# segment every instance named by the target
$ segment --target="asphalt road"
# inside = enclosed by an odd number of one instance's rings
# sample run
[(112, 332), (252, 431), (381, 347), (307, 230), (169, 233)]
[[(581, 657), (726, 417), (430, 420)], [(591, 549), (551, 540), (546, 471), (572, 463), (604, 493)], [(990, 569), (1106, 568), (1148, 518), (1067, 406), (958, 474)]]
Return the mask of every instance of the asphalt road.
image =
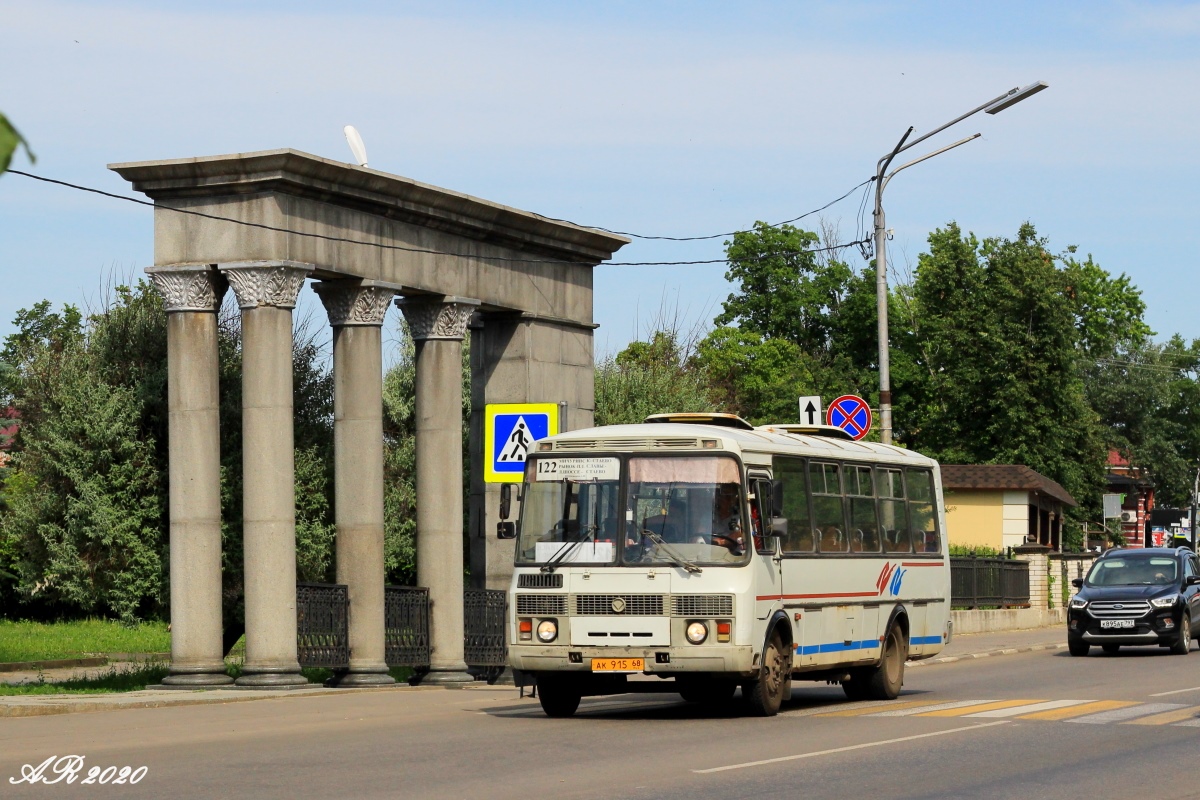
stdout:
[[(685, 704), (675, 695), (632, 695), (587, 699), (573, 719), (553, 720), (543, 717), (536, 700), (519, 699), (514, 689), (374, 691), (245, 703), (0, 719), (0, 798), (88, 797), (415, 798), (812, 798), (1200, 798), (1200, 773), (1195, 767), (1200, 738), (1200, 651), (1183, 658), (1155, 649), (1132, 649), (1115, 656), (1069, 657), (1065, 651), (1045, 651), (909, 669), (902, 698), (885, 704), (848, 703), (837, 686), (800, 683), (781, 715), (771, 719), (745, 718), (737, 705), (715, 710)], [(87, 757), (82, 777), (92, 765), (148, 767), (136, 786), (10, 785), (26, 765), (71, 753)]]

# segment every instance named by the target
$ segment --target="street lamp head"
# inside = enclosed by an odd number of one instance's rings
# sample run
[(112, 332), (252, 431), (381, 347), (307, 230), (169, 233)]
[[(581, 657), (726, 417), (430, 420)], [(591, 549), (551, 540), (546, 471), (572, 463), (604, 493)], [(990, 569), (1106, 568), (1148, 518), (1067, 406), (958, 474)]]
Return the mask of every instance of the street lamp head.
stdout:
[(1039, 81), (1019, 89), (1015, 88), (1007, 94), (984, 109), (987, 114), (994, 115), (1023, 100), (1047, 88), (1049, 84), (1043, 81)]

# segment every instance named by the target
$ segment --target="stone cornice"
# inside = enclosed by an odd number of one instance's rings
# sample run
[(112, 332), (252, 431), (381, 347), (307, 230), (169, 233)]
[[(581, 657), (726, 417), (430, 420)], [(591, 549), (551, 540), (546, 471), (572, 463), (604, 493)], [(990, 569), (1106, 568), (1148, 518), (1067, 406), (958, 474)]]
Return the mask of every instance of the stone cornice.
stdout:
[(320, 298), (326, 310), (331, 326), (381, 326), (396, 290), (384, 286), (364, 284), (356, 281), (330, 281), (313, 283), (312, 288)]
[(285, 261), (239, 262), (220, 265), (220, 271), (228, 280), (233, 289), (240, 308), (245, 310), (263, 306), (286, 308), (294, 308), (301, 288), (307, 275), (312, 271), (312, 265)]
[(145, 270), (162, 298), (166, 312), (214, 312), (218, 310), (228, 285), (224, 278), (212, 264), (149, 267)]
[(417, 341), (434, 340), (462, 340), (466, 334), (467, 326), (473, 314), (480, 304), (479, 300), (457, 297), (429, 299), (418, 297), (396, 299), (396, 304), (403, 313), (413, 339)]

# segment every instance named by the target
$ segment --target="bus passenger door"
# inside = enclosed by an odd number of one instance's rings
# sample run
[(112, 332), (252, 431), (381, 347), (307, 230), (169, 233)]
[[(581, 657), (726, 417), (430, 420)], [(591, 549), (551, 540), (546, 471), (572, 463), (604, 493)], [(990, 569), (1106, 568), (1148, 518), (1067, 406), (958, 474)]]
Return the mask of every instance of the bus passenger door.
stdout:
[(757, 619), (764, 620), (782, 603), (782, 587), (779, 546), (779, 540), (771, 536), (770, 525), (772, 506), (771, 482), (766, 475), (751, 475), (750, 522), (755, 555), (753, 564)]

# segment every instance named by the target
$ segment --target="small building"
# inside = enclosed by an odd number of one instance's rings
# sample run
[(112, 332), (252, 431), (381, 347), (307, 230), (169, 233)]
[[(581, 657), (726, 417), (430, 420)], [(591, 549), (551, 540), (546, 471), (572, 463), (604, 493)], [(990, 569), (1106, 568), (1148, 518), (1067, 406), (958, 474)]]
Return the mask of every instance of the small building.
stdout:
[(998, 550), (1033, 542), (1061, 550), (1063, 517), (1065, 508), (1078, 506), (1077, 501), (1058, 483), (1023, 465), (942, 465), (941, 472), (945, 499), (948, 540), (951, 545), (992, 548)]
[(1121, 495), (1121, 520), (1106, 521), (1110, 528), (1117, 522), (1128, 547), (1155, 546), (1153, 538), (1148, 541), (1151, 513), (1155, 507), (1154, 485), (1145, 477), (1141, 468), (1133, 465), (1117, 451), (1110, 451), (1107, 461), (1106, 492)]

